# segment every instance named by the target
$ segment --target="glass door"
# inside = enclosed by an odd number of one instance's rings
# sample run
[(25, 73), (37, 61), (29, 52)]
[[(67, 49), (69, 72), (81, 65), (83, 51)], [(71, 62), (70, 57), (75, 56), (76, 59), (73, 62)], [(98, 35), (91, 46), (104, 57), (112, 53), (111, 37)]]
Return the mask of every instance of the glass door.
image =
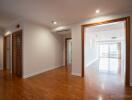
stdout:
[(99, 47), (99, 51), (100, 49), (99, 54), (99, 72), (111, 73), (112, 74), (117, 74), (119, 70), (119, 66), (120, 68), (119, 64), (120, 54), (121, 56), (120, 51), (121, 51), (120, 44), (120, 43), (103, 43), (105, 44), (100, 44)]
[(109, 47), (109, 57), (110, 55), (109, 60), (110, 60), (109, 63), (109, 71), (112, 73), (118, 73), (119, 65), (119, 54), (120, 56), (119, 51), (119, 44), (110, 44)]

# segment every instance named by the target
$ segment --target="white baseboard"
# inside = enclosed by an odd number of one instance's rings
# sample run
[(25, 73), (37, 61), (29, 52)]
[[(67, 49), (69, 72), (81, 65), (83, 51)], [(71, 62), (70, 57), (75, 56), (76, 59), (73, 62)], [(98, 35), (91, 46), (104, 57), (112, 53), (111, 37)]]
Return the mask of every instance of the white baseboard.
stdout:
[(25, 75), (23, 75), (23, 79), (25, 79), (39, 74), (52, 70), (63, 66), (55, 66), (57, 67), (53, 67), (49, 68), (39, 71)]
[(99, 59), (97, 58), (94, 59), (87, 64), (86, 67), (90, 66), (91, 65)]
[(72, 72), (72, 75), (81, 77), (81, 74), (80, 73), (76, 73)]

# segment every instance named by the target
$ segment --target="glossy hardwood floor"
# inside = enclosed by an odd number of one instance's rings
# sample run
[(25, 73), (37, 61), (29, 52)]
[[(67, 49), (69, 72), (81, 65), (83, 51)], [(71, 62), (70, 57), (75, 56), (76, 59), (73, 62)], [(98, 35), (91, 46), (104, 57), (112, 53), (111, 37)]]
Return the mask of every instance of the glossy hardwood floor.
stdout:
[[(102, 77), (102, 81), (98, 77), (93, 76), (89, 77), (87, 76), (84, 78), (79, 77), (70, 75), (65, 67), (62, 67), (57, 69), (29, 78), (25, 79), (21, 79), (16, 77), (12, 77), (6, 72), (0, 72), (0, 100), (132, 100), (132, 88), (126, 87), (125, 89), (124, 86), (117, 84), (119, 83), (113, 82), (108, 77), (107, 79)], [(103, 81), (104, 84), (104, 87), (102, 84)]]

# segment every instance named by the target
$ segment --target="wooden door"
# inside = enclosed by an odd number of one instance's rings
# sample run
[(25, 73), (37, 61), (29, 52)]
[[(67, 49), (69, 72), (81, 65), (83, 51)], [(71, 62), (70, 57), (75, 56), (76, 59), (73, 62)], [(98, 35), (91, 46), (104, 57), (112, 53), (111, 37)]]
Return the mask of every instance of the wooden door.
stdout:
[(11, 35), (6, 35), (8, 36), (4, 36), (4, 45), (3, 43), (4, 47), (3, 49), (4, 55), (3, 54), (4, 61), (3, 59), (4, 64), (3, 62), (4, 66), (4, 70), (6, 70), (10, 71), (11, 67)]
[(15, 32), (12, 34), (12, 73), (16, 75), (17, 76), (22, 77), (22, 30)]

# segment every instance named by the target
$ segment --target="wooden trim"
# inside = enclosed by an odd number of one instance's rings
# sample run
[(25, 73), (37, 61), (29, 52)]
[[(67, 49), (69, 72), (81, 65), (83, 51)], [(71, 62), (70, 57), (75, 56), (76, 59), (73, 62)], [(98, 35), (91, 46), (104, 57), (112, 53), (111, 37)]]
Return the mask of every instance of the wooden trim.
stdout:
[(126, 71), (125, 75), (126, 73), (125, 78), (125, 86), (130, 86), (130, 16), (122, 18), (121, 18), (110, 20), (105, 21), (101, 22), (94, 23), (90, 24), (87, 24), (81, 25), (81, 30), (82, 36), (81, 34), (82, 38), (82, 77), (84, 77), (84, 36), (85, 38), (84, 29), (87, 27), (99, 25), (111, 23), (123, 21), (127, 22), (126, 23), (126, 28), (125, 26), (126, 30)]
[(65, 68), (67, 65), (67, 41), (73, 38), (65, 38)]
[(126, 68), (125, 81), (125, 85), (128, 86), (129, 86), (130, 82), (130, 17), (129, 17), (125, 19), (126, 23)]
[(3, 70), (6, 70), (6, 36), (3, 36)]
[(81, 33), (82, 37), (81, 35), (82, 39), (82, 77), (84, 77), (84, 39), (85, 35), (84, 37), (84, 31), (85, 27), (83, 26), (81, 27), (82, 35)]

